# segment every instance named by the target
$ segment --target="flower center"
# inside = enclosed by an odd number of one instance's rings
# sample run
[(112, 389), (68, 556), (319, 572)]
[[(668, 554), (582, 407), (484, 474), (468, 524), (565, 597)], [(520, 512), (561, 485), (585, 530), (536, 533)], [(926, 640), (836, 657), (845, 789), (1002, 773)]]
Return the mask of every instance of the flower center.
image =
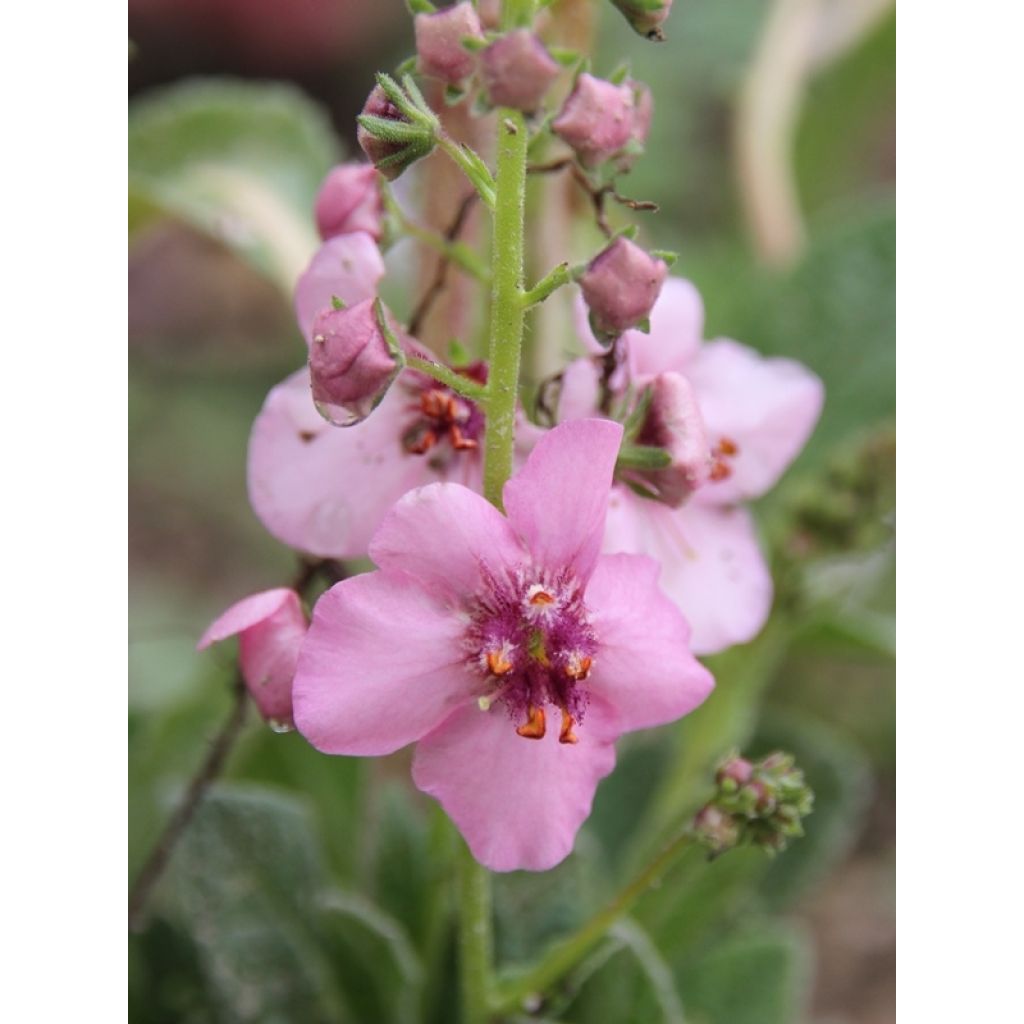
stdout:
[(718, 442), (711, 450), (711, 456), (710, 481), (715, 482), (727, 479), (733, 474), (733, 466), (731, 461), (739, 454), (739, 447), (734, 441), (726, 437), (721, 437)]
[(543, 739), (547, 728), (546, 705), (560, 713), (559, 742), (571, 744), (579, 741), (573, 729), (582, 722), (589, 696), (581, 685), (590, 675), (598, 645), (578, 581), (568, 571), (555, 575), (525, 567), (501, 580), (487, 576), (483, 592), (474, 598), (468, 610), (470, 621), (464, 640), (468, 664), (484, 681), (479, 703), (482, 710), (488, 710), (495, 702), (502, 701), (516, 725), (517, 734), (528, 739)]
[[(402, 446), (409, 454), (438, 456), (440, 447), (446, 440), (450, 445), (450, 453), (476, 450), (485, 420), (476, 404), (432, 380), (417, 374), (418, 382), (411, 387), (413, 400), (408, 407), (413, 416), (402, 437)], [(464, 375), (482, 383), (486, 382), (486, 367), (481, 362), (460, 370)]]

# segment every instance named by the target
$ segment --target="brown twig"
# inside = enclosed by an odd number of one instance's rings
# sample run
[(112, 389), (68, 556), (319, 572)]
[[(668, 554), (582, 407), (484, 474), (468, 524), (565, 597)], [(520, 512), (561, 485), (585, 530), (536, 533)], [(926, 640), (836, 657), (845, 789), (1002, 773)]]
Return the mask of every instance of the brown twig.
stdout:
[(245, 684), (239, 671), (234, 681), (232, 705), (227, 718), (213, 741), (201, 766), (191, 780), (181, 802), (166, 824), (157, 842), (142, 867), (129, 893), (128, 922), (130, 931), (141, 931), (143, 914), (151, 892), (166, 868), (172, 853), (191, 821), (197, 808), (210, 786), (221, 773), (244, 723), (247, 704), (247, 694)]
[[(447, 255), (441, 255), (438, 260), (433, 280), (417, 304), (409, 320), (408, 330), (411, 335), (416, 336), (434, 303), (444, 289), (451, 261)], [(478, 194), (474, 191), (467, 194), (460, 203), (453, 221), (445, 231), (443, 237), (449, 243), (456, 241), (464, 227)]]

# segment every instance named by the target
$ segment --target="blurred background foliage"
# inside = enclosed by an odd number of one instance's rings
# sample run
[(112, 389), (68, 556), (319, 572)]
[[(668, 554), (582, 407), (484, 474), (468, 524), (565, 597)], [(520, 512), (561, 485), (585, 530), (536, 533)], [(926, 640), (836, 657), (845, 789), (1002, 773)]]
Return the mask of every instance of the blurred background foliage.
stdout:
[[(662, 835), (703, 803), (716, 761), (735, 746), (756, 755), (780, 745), (795, 752), (818, 796), (805, 838), (774, 861), (744, 849), (708, 864), (697, 852), (684, 859), (532, 1019), (571, 1022), (696, 1022), (700, 1024), (883, 1024), (894, 1019), (894, 559), (895, 17), (886, 4), (841, 0), (677, 0), (666, 45), (652, 46), (630, 34), (612, 7), (601, 11), (597, 71), (608, 73), (624, 53), (655, 92), (657, 107), (648, 153), (627, 181), (629, 195), (658, 200), (659, 215), (640, 214), (644, 240), (680, 252), (676, 271), (694, 279), (706, 300), (708, 337), (723, 335), (808, 363), (827, 383), (827, 404), (818, 432), (784, 481), (757, 509), (777, 580), (776, 613), (759, 639), (710, 660), (720, 683), (711, 701), (682, 723), (626, 739), (572, 856), (553, 873), (497, 877), (497, 933), (502, 964), (522, 963), (605, 901), (655, 849)], [(295, 572), (295, 556), (268, 537), (249, 509), (244, 482), (247, 433), (268, 389), (301, 363), (304, 349), (290, 312), (289, 287), (316, 245), (310, 205), (323, 172), (354, 147), (354, 119), (377, 68), (392, 67), (411, 51), (411, 26), (398, 0), (216, 0), (130, 0), (130, 127), (130, 870), (133, 877), (230, 705), (231, 651), (196, 656), (194, 643), (212, 616), (244, 593), (287, 582)], [(449, 835), (432, 803), (410, 787), (407, 756), (363, 761), (320, 756), (297, 735), (274, 735), (252, 716), (220, 783), (178, 848), (130, 951), (130, 1014), (137, 1022), (455, 1021)], [(781, 261), (759, 235), (737, 159), (743, 102), (773, 17), (805, 16), (817, 12), (796, 94), (790, 172), (802, 214), (797, 247)], [(412, 280), (411, 257), (400, 248), (390, 261), (399, 280)], [(588, 0), (561, 0), (568, 24)]]

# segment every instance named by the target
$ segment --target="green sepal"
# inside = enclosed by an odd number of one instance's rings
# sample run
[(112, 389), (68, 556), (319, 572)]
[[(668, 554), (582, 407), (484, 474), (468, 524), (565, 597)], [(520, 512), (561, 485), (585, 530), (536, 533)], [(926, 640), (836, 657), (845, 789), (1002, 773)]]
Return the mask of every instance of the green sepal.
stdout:
[(631, 69), (628, 62), (623, 62), (614, 69), (612, 73), (608, 76), (608, 81), (616, 85), (621, 85), (630, 77)]
[(414, 15), (423, 13), (424, 14), (436, 13), (437, 7), (428, 0), (405, 0), (406, 6), (410, 14)]
[(669, 468), (672, 464), (672, 458), (668, 451), (660, 447), (645, 445), (622, 444), (616, 463), (617, 468), (623, 468), (643, 470), (657, 470)]
[(332, 295), (331, 300), (333, 310), (340, 311), (346, 309), (346, 304), (337, 295)]
[(678, 253), (668, 250), (655, 249), (650, 251), (650, 255), (664, 262), (669, 267), (673, 266), (678, 260)]

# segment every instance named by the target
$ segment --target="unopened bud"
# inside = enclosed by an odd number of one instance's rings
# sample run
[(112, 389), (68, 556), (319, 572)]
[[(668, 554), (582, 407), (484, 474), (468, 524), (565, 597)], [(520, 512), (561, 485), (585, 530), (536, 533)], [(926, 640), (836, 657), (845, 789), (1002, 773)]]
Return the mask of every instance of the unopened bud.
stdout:
[(379, 300), (368, 299), (349, 308), (332, 309), (321, 312), (314, 321), (309, 359), (313, 399), (321, 415), (337, 426), (351, 426), (365, 419), (380, 402), (403, 365), (403, 358), (392, 327), (387, 323), (387, 314)]
[(473, 4), (465, 0), (453, 6), (433, 13), (420, 13), (415, 16), (414, 27), (419, 70), (422, 74), (437, 78), (451, 85), (457, 85), (473, 73), (476, 62), (474, 55), (463, 46), (462, 40), (466, 38), (484, 40), (479, 18)]
[(639, 34), (654, 41), (663, 41), (665, 37), (662, 26), (668, 17), (672, 6), (672, 0), (612, 0), (613, 5), (620, 11), (634, 30)]
[(655, 258), (628, 239), (620, 235), (590, 263), (580, 279), (580, 284), (584, 299), (589, 309), (591, 329), (598, 340), (607, 344), (627, 330), (643, 323), (649, 316), (668, 272), (668, 267), (663, 261)]
[(573, 149), (582, 164), (588, 167), (595, 166), (617, 153), (633, 137), (635, 129), (634, 89), (629, 83), (617, 84), (583, 73), (577, 78), (575, 86), (552, 125), (552, 130)]
[(737, 756), (729, 759), (721, 765), (716, 775), (716, 784), (725, 792), (734, 792), (750, 781), (753, 771), (752, 763), (741, 757)]
[(436, 141), (436, 126), (424, 121), (413, 122), (379, 83), (371, 92), (358, 119), (357, 141), (366, 155), (382, 175), (389, 180), (394, 180), (412, 163), (428, 155), (434, 148)]
[(276, 731), (287, 731), (294, 728), (292, 706), (292, 686), (300, 647), (309, 627), (297, 593), (284, 587), (249, 596), (228, 608), (210, 625), (199, 642), (199, 650), (235, 635), (239, 636), (239, 667), (246, 686), (261, 714)]
[(696, 815), (693, 824), (694, 833), (701, 842), (708, 846), (713, 854), (720, 854), (736, 846), (741, 839), (741, 826), (734, 820), (733, 816), (712, 804), (708, 804)]
[(559, 65), (536, 36), (526, 28), (520, 28), (507, 33), (482, 51), (480, 55), (483, 80), (489, 101), (495, 106), (512, 108), (527, 112), (535, 111), (561, 70)]
[(382, 206), (379, 178), (374, 166), (360, 163), (346, 163), (334, 167), (324, 179), (315, 201), (315, 216), (320, 235), (323, 240), (339, 235), (362, 231), (379, 241), (381, 236)]
[(643, 399), (646, 411), (635, 440), (638, 446), (664, 451), (668, 457), (666, 466), (647, 468), (625, 469), (620, 475), (626, 481), (641, 489), (651, 497), (673, 508), (681, 507), (708, 478), (711, 462), (711, 453), (696, 395), (688, 380), (679, 373), (667, 372), (658, 375), (652, 382)]

